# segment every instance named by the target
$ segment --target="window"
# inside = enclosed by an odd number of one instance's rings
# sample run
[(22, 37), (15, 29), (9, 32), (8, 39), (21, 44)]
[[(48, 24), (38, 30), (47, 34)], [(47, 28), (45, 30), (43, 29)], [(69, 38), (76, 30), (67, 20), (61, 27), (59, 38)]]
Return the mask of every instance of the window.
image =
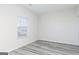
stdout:
[(17, 32), (18, 38), (22, 38), (26, 37), (27, 31), (27, 20), (26, 22), (27, 18), (25, 17), (20, 16), (19, 18), (18, 16), (18, 34)]

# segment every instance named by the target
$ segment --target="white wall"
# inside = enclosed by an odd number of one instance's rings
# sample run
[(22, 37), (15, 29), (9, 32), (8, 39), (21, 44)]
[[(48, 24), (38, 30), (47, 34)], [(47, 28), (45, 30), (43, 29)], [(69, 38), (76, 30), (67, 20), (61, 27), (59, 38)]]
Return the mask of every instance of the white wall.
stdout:
[(39, 23), (39, 38), (40, 40), (44, 40), (56, 42), (64, 43), (68, 44), (79, 45), (79, 18), (77, 14), (76, 15), (77, 12), (75, 8), (73, 9), (62, 10), (60, 11), (47, 13), (40, 16)]
[[(37, 28), (36, 30), (37, 24), (37, 19), (36, 15), (31, 12), (26, 8), (25, 8), (20, 5), (0, 5), (0, 52), (8, 52), (22, 46), (26, 44), (28, 44), (36, 40), (37, 38)], [(27, 17), (28, 21), (28, 26), (27, 29), (28, 27), (27, 36), (25, 39), (17, 39), (17, 22), (18, 16), (22, 16)]]
[[(47, 13), (42, 15), (38, 17), (35, 17), (38, 15), (36, 15), (32, 12), (20, 5), (0, 5), (0, 52), (8, 52), (17, 48), (25, 45), (37, 40), (38, 38), (36, 37), (39, 37), (40, 40), (44, 40), (56, 42), (65, 43), (70, 44), (79, 45), (79, 19), (77, 15), (76, 16), (76, 11), (75, 9), (71, 9), (60, 11)], [(28, 23), (28, 28), (27, 37), (24, 39), (17, 39), (17, 22), (18, 16), (22, 16), (27, 17), (28, 21), (27, 19)]]

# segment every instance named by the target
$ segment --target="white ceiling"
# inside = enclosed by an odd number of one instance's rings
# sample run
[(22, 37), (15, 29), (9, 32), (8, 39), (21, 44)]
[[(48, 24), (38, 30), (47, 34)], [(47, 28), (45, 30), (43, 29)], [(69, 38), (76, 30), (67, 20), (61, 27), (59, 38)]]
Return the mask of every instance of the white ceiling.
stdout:
[(77, 5), (75, 4), (34, 4), (30, 5), (28, 4), (23, 5), (29, 8), (29, 9), (38, 14), (46, 13), (47, 12), (60, 10), (71, 8), (73, 8)]

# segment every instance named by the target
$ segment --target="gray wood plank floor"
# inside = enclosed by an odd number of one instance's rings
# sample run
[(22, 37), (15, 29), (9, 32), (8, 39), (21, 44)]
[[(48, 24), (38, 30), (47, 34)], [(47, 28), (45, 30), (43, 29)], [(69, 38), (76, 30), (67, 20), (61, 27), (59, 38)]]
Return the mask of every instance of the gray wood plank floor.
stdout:
[(59, 43), (46, 41), (41, 40), (37, 40), (39, 41), (36, 41), (32, 43), (17, 49), (10, 52), (9, 51), (9, 55), (79, 55), (79, 46), (72, 45)]

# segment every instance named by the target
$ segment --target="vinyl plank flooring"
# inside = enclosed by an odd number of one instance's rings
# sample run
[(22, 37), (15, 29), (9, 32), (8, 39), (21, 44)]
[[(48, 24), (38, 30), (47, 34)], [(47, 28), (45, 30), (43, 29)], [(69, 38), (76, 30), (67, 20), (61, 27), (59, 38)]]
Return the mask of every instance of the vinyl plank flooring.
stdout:
[[(40, 55), (52, 55), (56, 54), (54, 55), (58, 55), (60, 54), (54, 51), (53, 52), (53, 53), (49, 50), (47, 48), (47, 50), (43, 48), (40, 48), (36, 46), (32, 45), (28, 46), (26, 46), (30, 49), (35, 50), (35, 54), (36, 53)], [(26, 48), (26, 47), (25, 46), (25, 48)]]
[(24, 55), (15, 51), (13, 51), (8, 54), (10, 55)]
[(18, 49), (14, 51), (18, 52), (23, 55), (30, 55), (28, 54), (36, 55), (36, 54), (26, 50), (20, 49)]
[(68, 44), (64, 44), (55, 42), (46, 41), (42, 40), (37, 40), (39, 41), (36, 41), (32, 43), (17, 49), (10, 52), (9, 51), (9, 55), (79, 55), (79, 46), (72, 45)]

